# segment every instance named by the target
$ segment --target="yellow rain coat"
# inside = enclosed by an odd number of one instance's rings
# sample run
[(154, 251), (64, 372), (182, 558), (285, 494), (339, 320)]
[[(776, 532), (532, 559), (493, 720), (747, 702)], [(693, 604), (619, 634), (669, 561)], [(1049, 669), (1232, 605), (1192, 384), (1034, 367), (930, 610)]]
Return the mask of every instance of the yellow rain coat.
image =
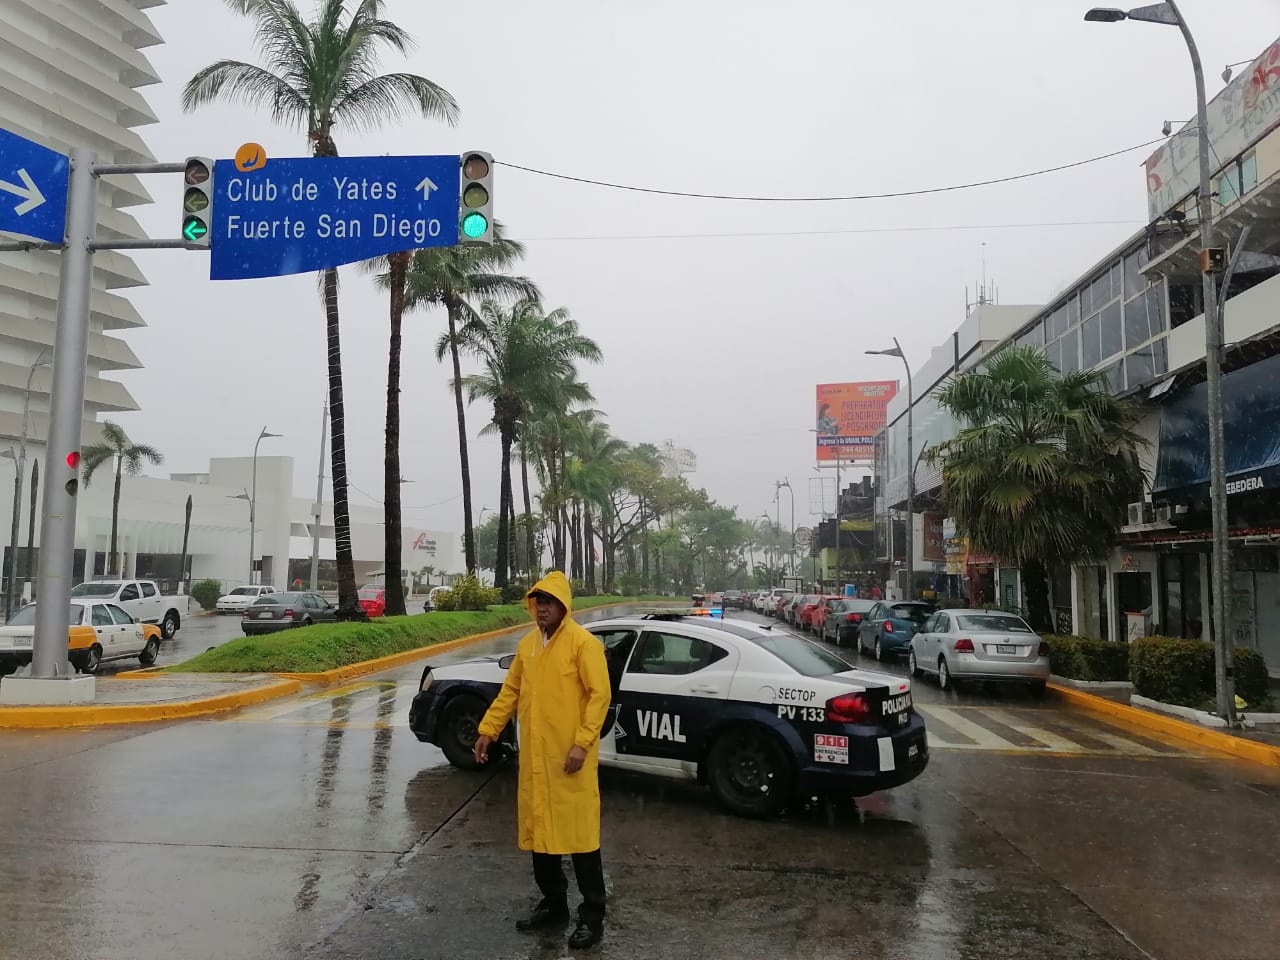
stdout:
[[(611, 701), (610, 679), (601, 641), (571, 619), (572, 591), (563, 573), (554, 570), (531, 589), (525, 599), (531, 615), (536, 614), (532, 594), (538, 590), (555, 596), (566, 608), (566, 616), (544, 649), (542, 633), (536, 625), (521, 640), (503, 686), (478, 727), (479, 733), (496, 739), (516, 712), (520, 746), (518, 803), (519, 849), (551, 854), (589, 853), (600, 847), (600, 805), (598, 781), (599, 736)], [(563, 768), (570, 750), (575, 744), (588, 751), (580, 771), (569, 775)]]

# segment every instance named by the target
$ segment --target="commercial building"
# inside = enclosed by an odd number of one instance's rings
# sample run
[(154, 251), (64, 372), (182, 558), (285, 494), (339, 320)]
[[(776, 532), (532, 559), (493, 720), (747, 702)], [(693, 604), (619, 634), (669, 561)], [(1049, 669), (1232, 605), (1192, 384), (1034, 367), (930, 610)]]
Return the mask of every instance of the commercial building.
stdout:
[[(1209, 576), (1208, 444), (1203, 301), (1197, 220), (1196, 139), (1183, 128), (1146, 163), (1151, 223), (1101, 259), (1052, 301), (1003, 333), (998, 322), (975, 333), (955, 333), (952, 370), (967, 370), (960, 346), (973, 344), (973, 363), (1009, 344), (1040, 346), (1059, 370), (1102, 369), (1112, 392), (1141, 404), (1142, 416), (1135, 429), (1148, 442), (1138, 453), (1147, 483), (1135, 496), (1115, 550), (1103, 564), (1051, 571), (1051, 597), (1058, 630), (1117, 640), (1150, 633), (1207, 638), (1214, 599)], [(1235, 248), (1245, 226), (1251, 228), (1238, 271), (1220, 298), (1224, 299), (1224, 423), (1232, 581), (1228, 616), (1234, 644), (1260, 649), (1274, 674), (1280, 675), (1280, 500), (1274, 492), (1280, 481), (1280, 258), (1280, 67), (1279, 40), (1210, 103), (1215, 221), (1224, 246)], [(932, 498), (939, 478), (916, 460), (924, 449), (955, 434), (956, 426), (927, 399), (934, 385), (949, 375), (936, 353), (916, 379), (915, 442), (907, 451), (902, 417), (893, 417), (883, 438), (886, 511), (901, 508), (907, 463), (915, 464), (917, 488), (925, 492), (915, 509), (944, 508)], [(943, 573), (969, 594), (1016, 603), (1022, 599), (1018, 573), (995, 558), (974, 557), (952, 523)]]

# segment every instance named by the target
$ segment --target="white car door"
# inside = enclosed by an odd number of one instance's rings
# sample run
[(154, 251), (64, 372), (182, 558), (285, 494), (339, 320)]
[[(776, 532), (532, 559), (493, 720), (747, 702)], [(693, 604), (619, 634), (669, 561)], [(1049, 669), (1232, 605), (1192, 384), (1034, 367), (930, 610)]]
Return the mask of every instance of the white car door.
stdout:
[(121, 588), (116, 598), (116, 604), (124, 609), (130, 614), (141, 618), (143, 614), (141, 593), (137, 582), (126, 582)]
[(614, 731), (617, 765), (677, 777), (695, 777), (705, 735), (721, 715), (739, 660), (737, 649), (729, 644), (687, 635), (674, 624), (659, 623), (642, 631), (621, 677)]
[(96, 603), (91, 606), (89, 622), (92, 626), (97, 637), (97, 641), (102, 650), (102, 659), (106, 660), (117, 656), (116, 650), (120, 636), (120, 627), (115, 621), (111, 614), (109, 605), (105, 603)]
[(929, 652), (934, 628), (938, 621), (939, 613), (934, 613), (928, 617), (917, 633), (912, 639), (911, 643), (916, 655), (917, 667), (924, 670), (931, 670), (936, 664), (936, 658)]
[(116, 605), (106, 605), (119, 629), (115, 656), (127, 656), (140, 654), (144, 646), (144, 633), (142, 624), (136, 621), (123, 609)]
[(142, 599), (140, 612), (133, 613), (135, 619), (149, 622), (158, 623), (161, 618), (163, 611), (164, 601), (159, 591), (154, 583), (143, 581), (139, 583)]

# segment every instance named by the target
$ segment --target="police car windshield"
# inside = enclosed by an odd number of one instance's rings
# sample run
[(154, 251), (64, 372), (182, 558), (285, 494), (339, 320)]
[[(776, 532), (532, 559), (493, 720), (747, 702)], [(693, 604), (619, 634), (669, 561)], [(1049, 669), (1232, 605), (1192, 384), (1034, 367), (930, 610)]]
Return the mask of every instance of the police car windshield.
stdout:
[(780, 635), (756, 639), (760, 646), (777, 657), (801, 675), (808, 677), (819, 677), (854, 669), (852, 665), (824, 648), (794, 635), (778, 634)]

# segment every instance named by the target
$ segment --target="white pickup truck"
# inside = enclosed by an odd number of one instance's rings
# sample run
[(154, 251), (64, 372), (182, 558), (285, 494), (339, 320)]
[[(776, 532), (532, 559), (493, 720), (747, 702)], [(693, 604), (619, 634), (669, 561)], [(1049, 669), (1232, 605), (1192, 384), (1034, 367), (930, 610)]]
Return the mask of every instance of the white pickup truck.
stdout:
[(190, 598), (184, 595), (168, 596), (162, 594), (155, 582), (150, 580), (103, 580), (82, 582), (71, 589), (71, 598), (94, 599), (116, 604), (130, 614), (135, 620), (159, 625), (164, 639), (172, 639), (181, 626), (182, 617), (189, 613)]

